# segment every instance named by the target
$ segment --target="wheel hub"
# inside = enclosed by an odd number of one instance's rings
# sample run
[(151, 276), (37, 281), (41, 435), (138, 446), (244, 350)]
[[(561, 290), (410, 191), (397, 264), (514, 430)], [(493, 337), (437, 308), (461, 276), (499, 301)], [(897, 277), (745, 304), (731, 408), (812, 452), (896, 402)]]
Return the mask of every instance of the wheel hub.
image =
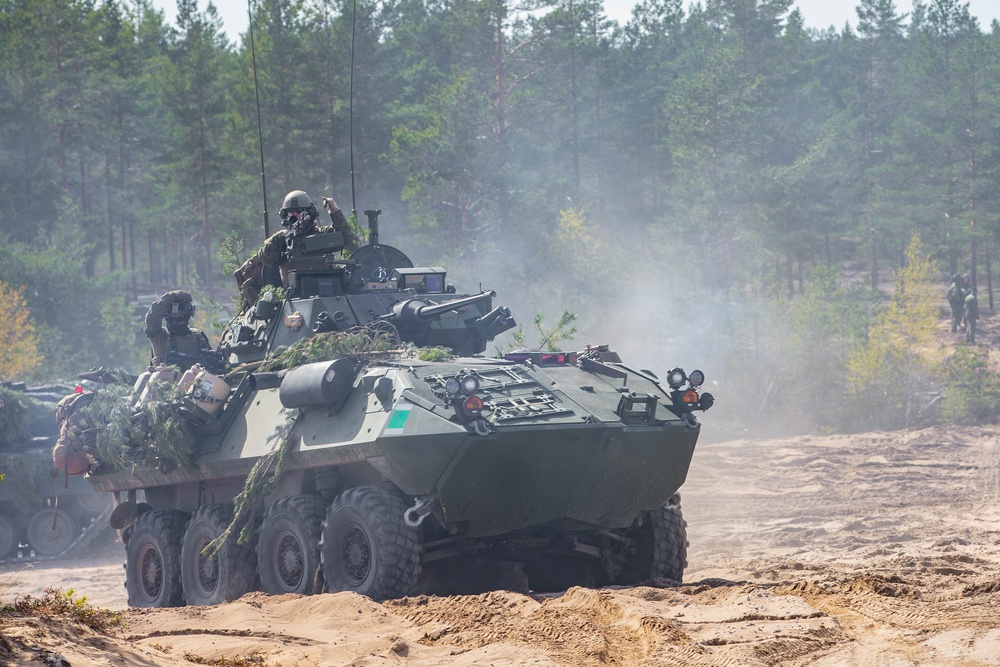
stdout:
[(206, 596), (211, 595), (218, 587), (220, 575), (218, 557), (205, 557), (202, 552), (209, 542), (204, 540), (198, 544), (197, 555), (197, 575), (199, 587)]
[(360, 584), (367, 578), (371, 564), (371, 548), (367, 537), (363, 530), (357, 525), (351, 525), (343, 532), (341, 542), (341, 557), (346, 575), (353, 584)]
[(303, 546), (293, 533), (287, 531), (278, 536), (277, 545), (274, 553), (275, 557), (275, 567), (282, 585), (287, 591), (295, 591), (301, 583), (304, 575), (304, 557)]
[(162, 590), (164, 569), (161, 555), (155, 547), (148, 545), (139, 556), (139, 564), (140, 584), (142, 592), (149, 601), (155, 600)]

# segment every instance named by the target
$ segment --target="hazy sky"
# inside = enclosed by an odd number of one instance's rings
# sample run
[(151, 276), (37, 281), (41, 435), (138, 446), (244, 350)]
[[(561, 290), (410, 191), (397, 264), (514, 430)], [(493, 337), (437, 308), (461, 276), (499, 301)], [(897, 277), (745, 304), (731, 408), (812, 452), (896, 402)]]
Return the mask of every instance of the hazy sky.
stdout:
[[(832, 26), (839, 30), (848, 20), (853, 26), (857, 23), (854, 9), (858, 3), (853, 0), (798, 0), (795, 5), (802, 11), (807, 27), (824, 28)], [(245, 31), (248, 24), (247, 0), (215, 0), (215, 5), (225, 24), (227, 32), (233, 40), (240, 33)], [(985, 31), (989, 31), (991, 20), (1000, 19), (1000, 0), (969, 0), (970, 12), (979, 19), (981, 28)], [(609, 17), (621, 23), (628, 21), (635, 0), (605, 0), (606, 11)], [(172, 23), (176, 12), (176, 0), (154, 0), (154, 6), (165, 10), (168, 22)], [(912, 5), (910, 0), (897, 0), (896, 5), (899, 11), (908, 13)], [(204, 8), (208, 0), (198, 0), (199, 7)]]

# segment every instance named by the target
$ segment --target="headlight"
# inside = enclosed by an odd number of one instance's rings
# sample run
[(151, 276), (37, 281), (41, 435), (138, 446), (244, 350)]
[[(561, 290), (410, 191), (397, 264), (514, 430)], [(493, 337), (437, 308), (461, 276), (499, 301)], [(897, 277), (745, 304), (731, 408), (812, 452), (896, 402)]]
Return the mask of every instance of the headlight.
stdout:
[(457, 394), (461, 390), (461, 385), (457, 378), (451, 378), (446, 381), (445, 388), (446, 392), (451, 395)]
[(698, 387), (703, 385), (704, 381), (704, 376), (703, 372), (699, 370), (695, 370), (690, 373), (688, 379), (692, 387)]
[(669, 371), (667, 375), (667, 382), (671, 389), (678, 389), (686, 382), (687, 378), (683, 370), (679, 368), (674, 368)]
[(469, 395), (474, 394), (479, 388), (479, 379), (474, 375), (466, 375), (461, 381), (461, 390), (464, 394)]

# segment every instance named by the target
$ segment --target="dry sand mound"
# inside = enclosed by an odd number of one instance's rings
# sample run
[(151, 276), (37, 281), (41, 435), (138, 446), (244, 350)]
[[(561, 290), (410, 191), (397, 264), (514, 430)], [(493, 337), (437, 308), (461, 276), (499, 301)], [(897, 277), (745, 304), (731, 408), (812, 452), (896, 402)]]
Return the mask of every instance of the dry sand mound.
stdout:
[(84, 665), (416, 665), (975, 665), (1000, 664), (1000, 434), (995, 428), (936, 428), (917, 431), (700, 444), (683, 495), (691, 545), (686, 584), (597, 590), (573, 589), (561, 595), (527, 596), (502, 591), (477, 596), (421, 597), (381, 603), (345, 593), (309, 597), (252, 595), (218, 607), (126, 611), (121, 555), (90, 561), (10, 566), (0, 576), (7, 601), (24, 594), (40, 595), (47, 585), (74, 590), (94, 604), (123, 611), (124, 630), (102, 634), (63, 619), (4, 617), (0, 655), (9, 664)]

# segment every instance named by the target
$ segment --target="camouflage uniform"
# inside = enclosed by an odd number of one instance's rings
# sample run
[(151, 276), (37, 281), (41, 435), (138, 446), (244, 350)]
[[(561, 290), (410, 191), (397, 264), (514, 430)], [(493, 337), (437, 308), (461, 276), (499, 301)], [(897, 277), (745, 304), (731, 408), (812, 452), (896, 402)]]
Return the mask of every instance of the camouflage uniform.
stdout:
[(966, 323), (966, 338), (969, 343), (974, 343), (976, 334), (976, 324), (979, 317), (977, 291), (974, 287), (971, 292), (966, 297), (964, 303), (964, 316)]
[[(144, 333), (150, 340), (152, 355), (151, 366), (157, 366), (165, 363), (168, 353), (174, 351), (194, 357), (204, 350), (212, 350), (207, 336), (204, 332), (189, 327), (186, 320), (175, 325), (167, 323), (169, 331), (162, 328), (163, 320), (171, 314), (174, 304), (186, 302), (191, 303), (192, 297), (187, 291), (175, 290), (166, 293), (152, 304), (145, 317)], [(181, 364), (184, 371), (189, 365)]]
[[(323, 233), (340, 232), (344, 239), (344, 249), (348, 254), (357, 249), (358, 245), (356, 237), (343, 212), (332, 199), (324, 199), (324, 204), (328, 204), (332, 225), (319, 227), (314, 224), (306, 233), (297, 235), (292, 229), (282, 229), (267, 239), (256, 253), (240, 266), (234, 274), (239, 289), (242, 295), (245, 307), (249, 307), (255, 303), (264, 287), (268, 285), (280, 286), (288, 288), (287, 277), (281, 269), (285, 261), (289, 238), (310, 236)], [(276, 267), (279, 271), (280, 278), (270, 270)]]
[(964, 300), (967, 295), (962, 286), (962, 278), (956, 273), (947, 293), (947, 298), (951, 309), (952, 319), (952, 324), (951, 329), (952, 333), (957, 332), (963, 318), (964, 304)]

